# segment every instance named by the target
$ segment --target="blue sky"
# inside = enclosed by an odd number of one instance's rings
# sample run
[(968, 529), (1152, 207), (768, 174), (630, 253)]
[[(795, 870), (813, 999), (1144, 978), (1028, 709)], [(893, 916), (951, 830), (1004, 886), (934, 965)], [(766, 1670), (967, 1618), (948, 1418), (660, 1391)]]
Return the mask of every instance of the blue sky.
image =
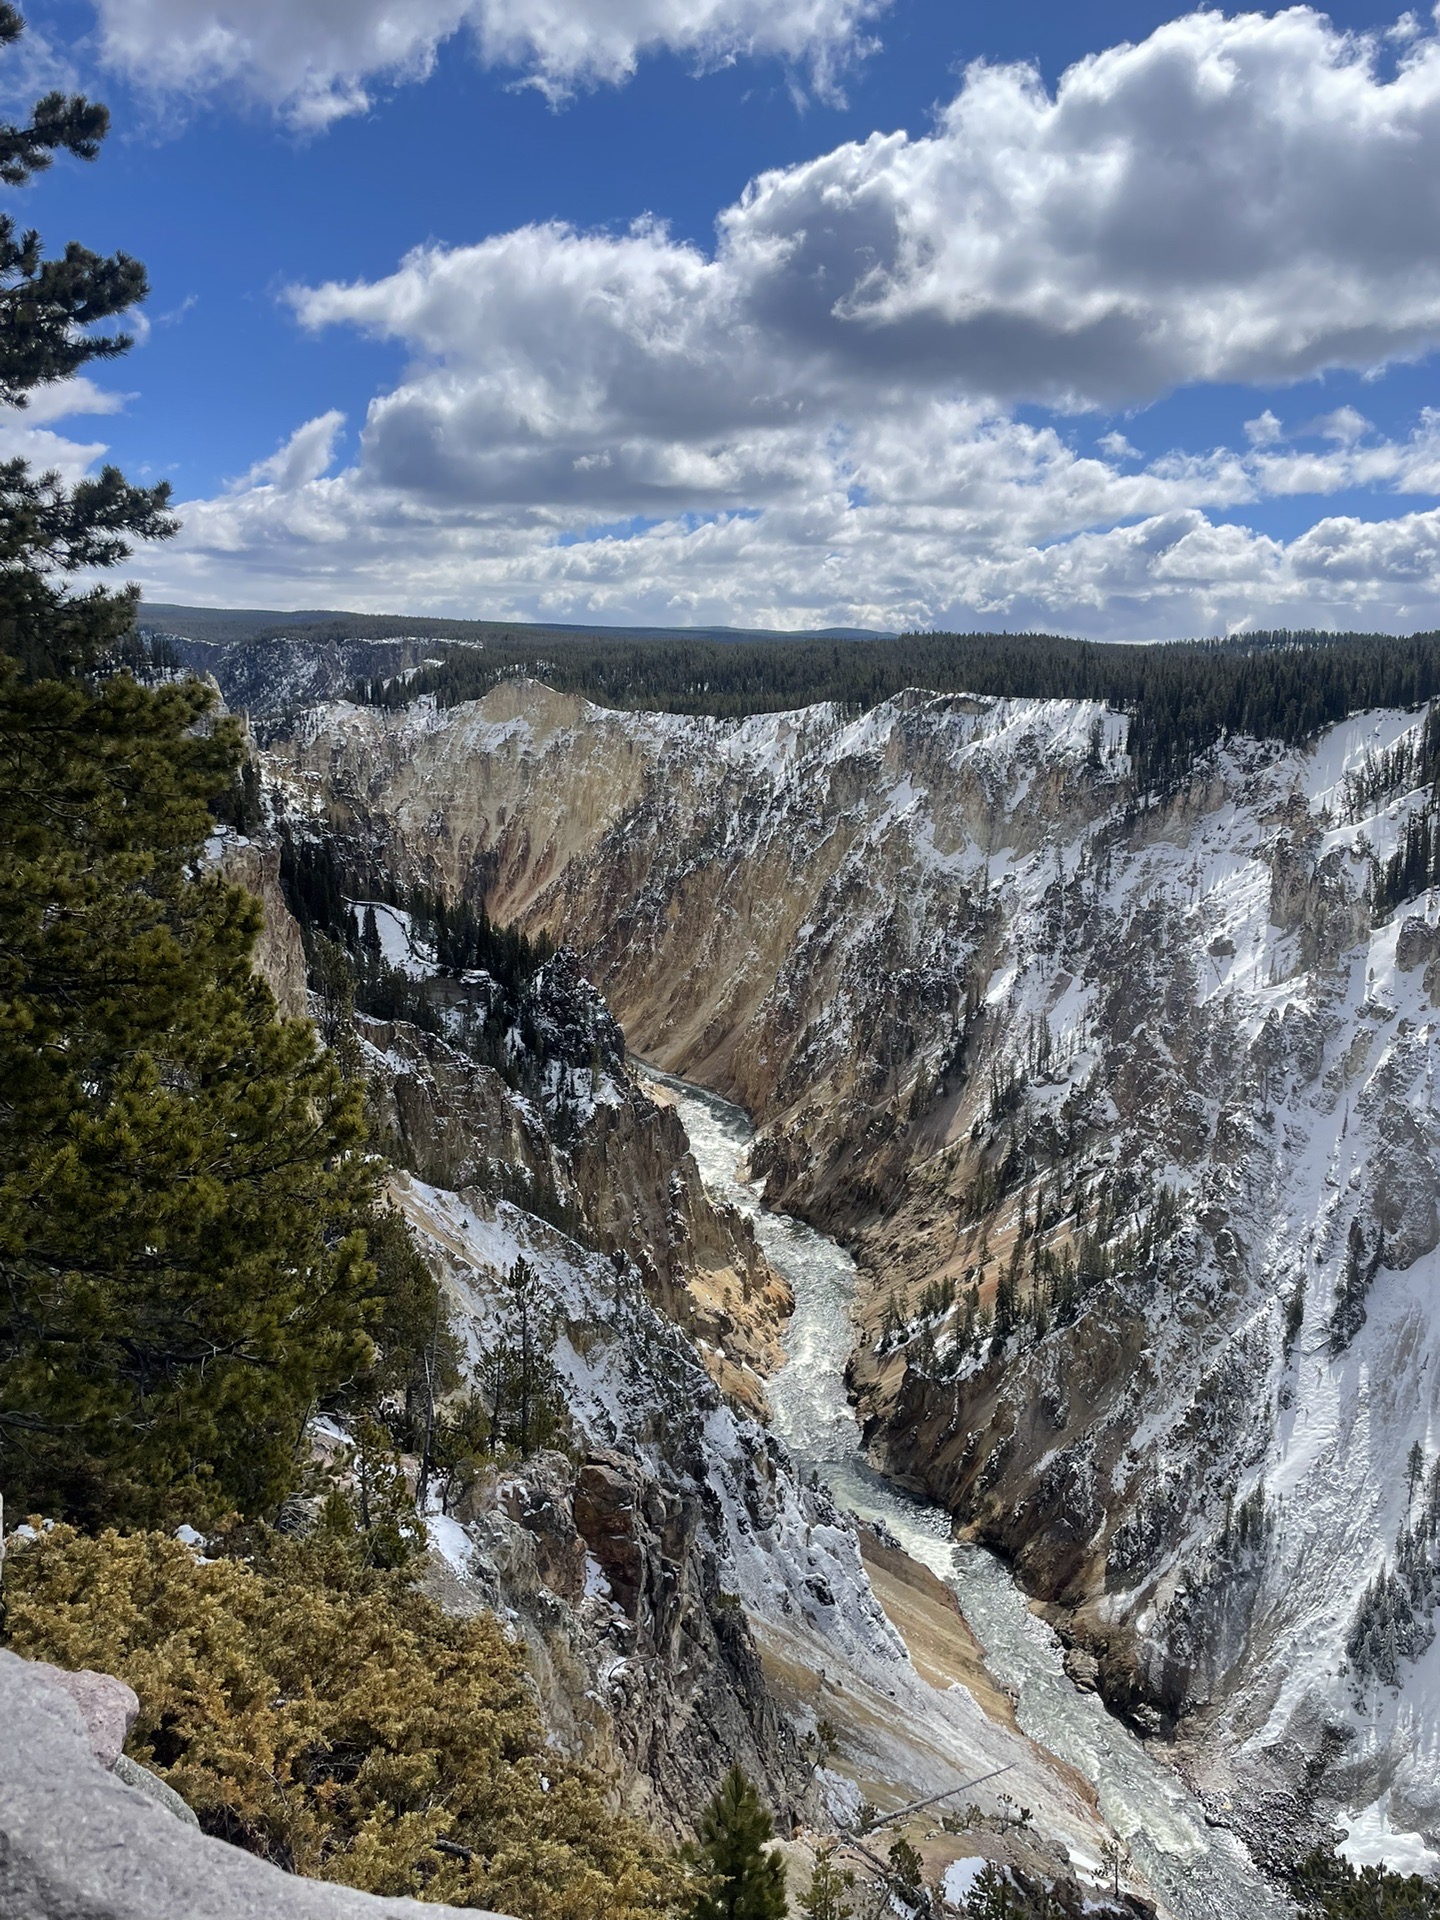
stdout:
[(47, 237), (137, 253), (153, 280), (146, 337), (130, 359), (0, 427), (7, 446), (75, 472), (102, 458), (173, 481), (186, 529), (134, 564), (150, 594), (201, 602), (684, 623), (1042, 626), (1123, 638), (1285, 623), (1396, 628), (1440, 624), (1440, 393), (1440, 48), (1433, 20), (1372, 6), (1185, 17), (1158, 5), (957, 7), (932, 0), (287, 0), (37, 0), (8, 94), (58, 77), (110, 102), (115, 131), (94, 168), (63, 162), (19, 199)]

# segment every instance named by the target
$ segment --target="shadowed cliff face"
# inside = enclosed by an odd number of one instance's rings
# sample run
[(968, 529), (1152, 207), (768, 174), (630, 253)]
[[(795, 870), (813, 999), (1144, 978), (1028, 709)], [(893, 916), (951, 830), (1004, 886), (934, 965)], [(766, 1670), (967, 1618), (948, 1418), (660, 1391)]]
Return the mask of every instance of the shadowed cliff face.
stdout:
[[(851, 723), (829, 707), (735, 723), (612, 713), (518, 682), (452, 714), (391, 715), (346, 707), (317, 709), (268, 761), (291, 804), (385, 855), (404, 876), (484, 891), (492, 914), (572, 943), (639, 1054), (733, 1096), (766, 1123), (760, 1153), (777, 1203), (859, 1218), (893, 1187), (894, 1146), (928, 1098), (928, 1081), (962, 1034), (967, 987), (985, 970), (1000, 927), (1001, 875), (1045, 846), (1057, 814), (1087, 823), (1114, 805), (1124, 722), (1071, 703), (993, 703), (909, 695)], [(1087, 767), (1091, 726), (1101, 727), (1102, 766)]]
[(1175, 794), (1141, 805), (1129, 795), (1123, 720), (1086, 705), (907, 696), (854, 720), (826, 708), (738, 723), (613, 714), (518, 683), (448, 714), (318, 709), (269, 762), (290, 803), (381, 849), (396, 873), (487, 893), (492, 912), (569, 939), (641, 1054), (739, 1099), (762, 1123), (754, 1161), (776, 1202), (847, 1234), (869, 1285), (852, 1373), (877, 1459), (1007, 1554), (1085, 1650), (1109, 1699), (1150, 1728), (1184, 1728), (1198, 1776), (1218, 1794), (1259, 1778), (1304, 1808), (1389, 1794), (1393, 1820), (1440, 1828), (1440, 1672), (1430, 1685), (1430, 1585), (1410, 1575), (1393, 1687), (1365, 1651), (1367, 1591), (1410, 1525), (1409, 1564), (1433, 1552), (1425, 1515), (1440, 1341), (1440, 1137), (1432, 1106), (1440, 942), (1435, 901), (1424, 896), (1372, 928), (1370, 879), (1422, 799), (1389, 755), (1419, 716), (1364, 715), (1300, 753), (1236, 741)]

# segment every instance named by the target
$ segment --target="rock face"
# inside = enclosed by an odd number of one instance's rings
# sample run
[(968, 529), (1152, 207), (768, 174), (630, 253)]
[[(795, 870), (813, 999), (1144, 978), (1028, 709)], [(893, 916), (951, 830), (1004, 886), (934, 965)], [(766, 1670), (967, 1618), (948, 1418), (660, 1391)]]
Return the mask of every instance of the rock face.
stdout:
[(395, 1194), (449, 1294), (455, 1323), (478, 1351), (493, 1342), (500, 1278), (506, 1263), (522, 1252), (542, 1278), (560, 1334), (555, 1354), (576, 1432), (571, 1454), (546, 1453), (468, 1489), (452, 1508), (448, 1571), (436, 1566), (431, 1589), (444, 1605), (492, 1607), (521, 1626), (552, 1734), (574, 1754), (619, 1770), (636, 1810), (677, 1834), (688, 1833), (727, 1767), (737, 1761), (762, 1785), (783, 1822), (814, 1811), (815, 1752), (784, 1721), (765, 1683), (756, 1646), (726, 1567), (731, 1521), (708, 1449), (723, 1442), (725, 1473), (747, 1529), (766, 1512), (777, 1471), (762, 1430), (723, 1399), (688, 1339), (652, 1302), (636, 1268), (584, 1250), (557, 1228), (511, 1206), (400, 1181)]
[(405, 1023), (356, 1019), (366, 1077), (391, 1157), (434, 1186), (507, 1200), (550, 1221), (598, 1252), (635, 1266), (653, 1303), (698, 1339), (716, 1382), (753, 1411), (765, 1409), (763, 1379), (780, 1361), (779, 1333), (793, 1304), (787, 1287), (766, 1262), (744, 1217), (707, 1199), (674, 1110), (656, 1102), (629, 1069), (621, 1031), (564, 950), (548, 961), (526, 993), (520, 1013), (544, 1059), (543, 1083), (529, 1095), (449, 1041)]
[(1420, 715), (1361, 715), (1299, 752), (1236, 740), (1163, 797), (1132, 792), (1121, 718), (1084, 704), (902, 696), (855, 721), (828, 708), (733, 723), (611, 713), (518, 682), (453, 713), (317, 709), (272, 748), (268, 767), (293, 800), (383, 847), (397, 872), (487, 891), (493, 913), (570, 940), (642, 1055), (743, 1101), (763, 1124), (754, 1158), (774, 1200), (848, 1236), (872, 1290), (853, 1371), (878, 1460), (1004, 1552), (1090, 1660), (1105, 1697), (1147, 1729), (1180, 1729), (1191, 1764), (1220, 1797), (1236, 1786), (1317, 1811), (1386, 1800), (1389, 1823), (1440, 1837), (1440, 1688), (1430, 1686), (1432, 1603), (1440, 1508), (1428, 1505), (1440, 1407), (1440, 1130), (1433, 1108), (1440, 908), (1431, 894), (1372, 925), (1372, 876), (1426, 796), (1409, 776)]
[(1013, 1767), (1005, 1782), (1032, 1807), (1038, 1828), (1093, 1858), (1105, 1835), (1079, 1781), (1016, 1730), (956, 1620), (932, 1619), (925, 1642), (934, 1663), (916, 1668), (870, 1583), (853, 1523), (792, 1467), (781, 1444), (708, 1378), (693, 1344), (650, 1300), (638, 1276), (513, 1206), (401, 1181), (396, 1194), (451, 1299), (456, 1321), (476, 1351), (491, 1343), (499, 1304), (498, 1275), (522, 1252), (540, 1277), (558, 1333), (554, 1354), (574, 1426), (568, 1453), (546, 1453), (473, 1485), (433, 1527), (429, 1590), (448, 1609), (495, 1608), (523, 1638), (551, 1736), (568, 1752), (615, 1769), (633, 1809), (675, 1836), (688, 1836), (726, 1769), (737, 1761), (763, 1790), (782, 1827), (853, 1819), (864, 1791), (901, 1804), (935, 1791), (935, 1784)]
[(139, 1702), (132, 1688), (113, 1676), (88, 1670), (71, 1671), (45, 1665), (38, 1669), (52, 1684), (71, 1698), (79, 1709), (94, 1756), (106, 1770), (113, 1770), (123, 1751), (124, 1744), (138, 1716)]
[(375, 1897), (345, 1888), (296, 1878), (230, 1845), (189, 1828), (104, 1768), (96, 1758), (81, 1710), (48, 1670), (0, 1651), (0, 1920), (403, 1920), (461, 1920), (463, 1910)]
[(305, 1018), (308, 1010), (305, 955), (298, 927), (289, 912), (279, 885), (279, 849), (228, 834), (221, 842), (218, 865), (225, 878), (255, 894), (261, 904), (265, 917), (254, 955), (255, 968), (274, 993), (280, 1013), (290, 1018)]
[(728, 1766), (738, 1762), (763, 1788), (784, 1827), (816, 1813), (813, 1743), (796, 1736), (767, 1685), (756, 1644), (737, 1599), (723, 1585), (724, 1526), (704, 1485), (666, 1460), (598, 1448), (576, 1463), (551, 1453), (510, 1473), (502, 1488), (480, 1487), (453, 1509), (471, 1544), (458, 1567), (432, 1566), (428, 1590), (442, 1604), (461, 1611), (485, 1604), (520, 1626), (552, 1736), (572, 1755), (604, 1766), (622, 1780), (631, 1808), (674, 1837), (688, 1837)]
[[(765, 1408), (763, 1378), (781, 1362), (780, 1330), (793, 1305), (786, 1285), (763, 1259), (747, 1221), (706, 1197), (675, 1112), (635, 1078), (627, 1059), (624, 1034), (570, 952), (562, 947), (521, 990), (513, 1028), (514, 1058), (527, 1053), (543, 1062), (538, 1083), (517, 1088), (514, 1079), (449, 1038), (401, 1020), (354, 1019), (360, 1058), (385, 1150), (396, 1163), (437, 1186), (507, 1198), (554, 1221), (612, 1256), (635, 1261), (656, 1304), (694, 1332), (721, 1387), (757, 1412)], [(254, 964), (291, 1018), (310, 1014), (304, 944), (280, 886), (278, 841), (227, 836), (215, 860), (226, 877), (256, 893), (265, 915)], [(484, 1000), (484, 975), (446, 983), (454, 1027), (465, 1025), (468, 997)]]
[(434, 648), (422, 638), (403, 636), (385, 639), (288, 640), (280, 633), (247, 642), (205, 640), (141, 622), (143, 630), (166, 634), (183, 666), (215, 682), (229, 710), (251, 713), (259, 723), (274, 725), (279, 717), (319, 701), (344, 697), (359, 678), (375, 676), (387, 677), (421, 664)]
[[(1123, 722), (1092, 706), (906, 695), (851, 723), (830, 707), (733, 723), (608, 712), (518, 681), (453, 714), (398, 714), (341, 706), (313, 710), (265, 759), (290, 811), (381, 850), (395, 873), (457, 891), (483, 880), (493, 915), (569, 941), (642, 1057), (734, 1097), (767, 1123), (757, 1152), (775, 1199), (794, 1209), (861, 1218), (894, 1183), (894, 1141), (909, 1132), (918, 1075), (933, 1072), (963, 1031), (967, 991), (1003, 922), (1003, 877), (1047, 845), (1057, 814), (1083, 826), (1112, 810), (1123, 770)], [(1088, 766), (1091, 727), (1100, 724), (1107, 757), (1098, 772)]]

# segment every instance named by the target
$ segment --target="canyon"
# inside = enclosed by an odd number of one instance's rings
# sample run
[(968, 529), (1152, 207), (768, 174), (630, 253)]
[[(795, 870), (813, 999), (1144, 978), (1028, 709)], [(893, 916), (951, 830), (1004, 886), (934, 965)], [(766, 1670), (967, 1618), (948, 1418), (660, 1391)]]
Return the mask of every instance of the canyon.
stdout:
[[(268, 716), (253, 677), (246, 687), (273, 815), (403, 887), (419, 882), (564, 945), (637, 1057), (732, 1100), (755, 1119), (749, 1169), (769, 1204), (840, 1239), (857, 1262), (849, 1373), (872, 1465), (1003, 1559), (1065, 1648), (1066, 1669), (1180, 1772), (1209, 1814), (1276, 1870), (1328, 1833), (1424, 1866), (1440, 1833), (1432, 1566), (1440, 1169), (1432, 1098), (1440, 940), (1432, 894), (1375, 915), (1375, 874), (1428, 803), (1417, 712), (1357, 714), (1301, 749), (1232, 737), (1166, 790), (1143, 792), (1131, 776), (1125, 717), (1094, 703), (907, 694), (858, 715), (827, 706), (733, 721), (613, 711), (516, 679), (469, 706), (382, 711), (339, 700)], [(803, 1594), (820, 1534), (844, 1539), (844, 1628), (897, 1651), (851, 1527), (765, 1433), (787, 1293), (743, 1227), (701, 1197), (674, 1121), (647, 1117), (613, 1038), (604, 1100), (589, 1102), (558, 1180), (586, 1194), (594, 1260), (640, 1249), (634, 1308), (683, 1333), (715, 1396), (690, 1459), (747, 1461), (690, 1576), (695, 1594), (731, 1593), (783, 1721), (795, 1725), (776, 1634), (843, 1629)], [(468, 1300), (522, 1194), (463, 1209), (478, 1170), (452, 1164), (400, 1194)], [(755, 1765), (798, 1819), (817, 1817), (814, 1767), (787, 1772), (758, 1694), (730, 1681)], [(403, 1086), (436, 1076), (437, 1044), (376, 1032), (382, 1098), (399, 1126)], [(1085, 1855), (1084, 1786), (1039, 1762), (1051, 1829)], [(584, 1259), (565, 1315), (601, 1353), (617, 1339)], [(637, 1757), (657, 1736), (611, 1717), (605, 1737)], [(624, 1450), (638, 1428), (590, 1417), (594, 1447)], [(966, 1754), (996, 1740), (975, 1686)], [(504, 1118), (522, 1165), (524, 1116)], [(468, 1130), (497, 1140), (498, 1108)]]

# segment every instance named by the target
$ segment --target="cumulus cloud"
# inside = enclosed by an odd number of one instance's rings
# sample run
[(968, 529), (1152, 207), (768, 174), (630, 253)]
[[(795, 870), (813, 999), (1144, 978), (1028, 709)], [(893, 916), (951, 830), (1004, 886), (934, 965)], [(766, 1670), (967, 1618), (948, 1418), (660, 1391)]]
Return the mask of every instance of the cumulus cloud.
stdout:
[(35, 424), (27, 414), (11, 408), (0, 408), (0, 461), (23, 459), (39, 472), (56, 472), (68, 485), (86, 477), (109, 450), (104, 441), (82, 442)]
[(1381, 624), (1436, 618), (1435, 521), (1427, 508), (1380, 523), (1333, 516), (1287, 544), (1233, 522), (1238, 510), (1268, 499), (1364, 490), (1440, 495), (1440, 415), (1425, 413), (1407, 436), (1382, 438), (1349, 406), (1289, 433), (1268, 407), (1247, 423), (1245, 447), (1143, 460), (1116, 429), (1081, 456), (1059, 429), (1016, 416), (1020, 403), (1117, 411), (1196, 382), (1299, 383), (1332, 366), (1369, 371), (1440, 342), (1440, 36), (1420, 29), (1398, 44), (1342, 33), (1311, 9), (1273, 16), (1196, 14), (1077, 64), (1050, 93), (1029, 68), (976, 66), (928, 134), (881, 134), (759, 178), (719, 216), (713, 249), (681, 243), (652, 221), (616, 235), (534, 225), (463, 248), (420, 247), (381, 279), (291, 290), (302, 326), (356, 328), (402, 345), (410, 364), (367, 411), (353, 464), (331, 473), (339, 417), (325, 414), (223, 498), (192, 505), (164, 590), (269, 579), (272, 598), (328, 598), (572, 617), (829, 622), (1032, 621), (1096, 631), (1203, 631), (1249, 619)]
[(1284, 438), (1283, 424), (1271, 409), (1266, 408), (1260, 415), (1244, 422), (1244, 430), (1248, 441), (1255, 446), (1273, 445)]
[(299, 427), (274, 454), (252, 466), (243, 478), (234, 484), (232, 491), (266, 489), (286, 496), (320, 478), (333, 463), (337, 439), (346, 419), (339, 410), (331, 410)]
[(1323, 437), (1343, 445), (1351, 445), (1371, 429), (1371, 423), (1354, 407), (1345, 405), (1316, 420), (1310, 430)]
[(1103, 407), (1142, 404), (1188, 381), (1297, 381), (1329, 367), (1372, 368), (1440, 340), (1440, 38), (1418, 41), (1387, 79), (1372, 40), (1338, 33), (1319, 14), (1296, 8), (1273, 19), (1197, 14), (1071, 68), (1051, 97), (1028, 69), (975, 67), (930, 135), (880, 135), (759, 178), (720, 217), (713, 253), (678, 244), (653, 225), (614, 238), (537, 225), (460, 249), (422, 248), (381, 281), (298, 291), (295, 306), (308, 326), (348, 323), (410, 344), (419, 369), (373, 413), (366, 432), (377, 470), (436, 489), (576, 494), (574, 475), (606, 473), (609, 493), (638, 505), (678, 487), (713, 505), (786, 477), (752, 469), (735, 449), (807, 422), (958, 390), (998, 402)]
[(109, 450), (104, 442), (83, 442), (53, 430), (57, 424), (75, 417), (111, 414), (122, 411), (130, 395), (100, 388), (87, 376), (82, 375), (51, 383), (32, 392), (26, 408), (0, 407), (0, 460), (23, 459), (39, 471), (55, 471), (69, 484), (85, 477)]
[[(1215, 517), (1216, 512), (1260, 501), (1298, 479), (1276, 456), (1219, 452), (1200, 459), (1172, 456), (1133, 472), (1074, 452), (1055, 431), (952, 406), (924, 429), (900, 420), (830, 448), (828, 468), (761, 511), (679, 513), (602, 526), (551, 506), (443, 505), (373, 483), (362, 464), (283, 492), (268, 476), (217, 499), (187, 505), (181, 538), (147, 562), (147, 587), (156, 597), (285, 605), (312, 602), (510, 617), (799, 626), (830, 624), (1049, 627), (1113, 638), (1220, 631), (1247, 624), (1407, 627), (1440, 623), (1440, 511), (1429, 509), (1378, 522), (1330, 515), (1289, 543)], [(1426, 422), (1408, 440), (1368, 449), (1329, 448), (1307, 483), (1335, 491), (1355, 481), (1357, 459), (1382, 458), (1389, 483), (1434, 492), (1440, 482), (1440, 422)]]
[(432, 70), (440, 45), (466, 27), (485, 63), (513, 71), (558, 101), (578, 88), (623, 82), (644, 56), (665, 49), (706, 68), (742, 58), (778, 58), (804, 74), (821, 95), (834, 95), (846, 66), (871, 49), (868, 27), (889, 0), (97, 0), (103, 57), (145, 86), (189, 95), (237, 83), (253, 98), (276, 108), (298, 127), (317, 129), (370, 106), (373, 84), (420, 80)]
[(722, 219), (723, 255), (771, 323), (880, 376), (905, 363), (1005, 396), (1084, 405), (1142, 402), (1182, 382), (1299, 380), (1329, 366), (1371, 366), (1433, 345), (1440, 316), (1440, 40), (1419, 40), (1387, 79), (1373, 39), (1341, 33), (1309, 8), (1273, 16), (1196, 14), (1071, 67), (1052, 96), (1028, 68), (976, 66), (930, 136), (883, 135), (760, 179)]
[(978, 553), (953, 540), (947, 518), (842, 513), (827, 505), (690, 524), (664, 521), (630, 538), (609, 534), (564, 546), (533, 541), (511, 526), (476, 540), (473, 530), (427, 524), (420, 538), (401, 520), (347, 529), (345, 501), (312, 495), (303, 520), (242, 533), (235, 519), (217, 528), (194, 528), (180, 551), (163, 556), (150, 581), (156, 596), (234, 602), (242, 588), (269, 605), (303, 604), (321, 582), (343, 582), (346, 604), (389, 610), (423, 604), (435, 611), (506, 617), (801, 626), (833, 624), (1041, 627), (1110, 638), (1211, 633), (1255, 624), (1412, 628), (1440, 624), (1440, 513), (1432, 510), (1377, 524), (1346, 517), (1328, 518), (1289, 543), (1188, 510), (1039, 546), (998, 545)]
[(98, 387), (89, 376), (80, 375), (53, 382), (32, 391), (24, 408), (2, 410), (7, 414), (35, 425), (51, 423), (75, 416), (111, 414), (121, 411), (131, 395)]

